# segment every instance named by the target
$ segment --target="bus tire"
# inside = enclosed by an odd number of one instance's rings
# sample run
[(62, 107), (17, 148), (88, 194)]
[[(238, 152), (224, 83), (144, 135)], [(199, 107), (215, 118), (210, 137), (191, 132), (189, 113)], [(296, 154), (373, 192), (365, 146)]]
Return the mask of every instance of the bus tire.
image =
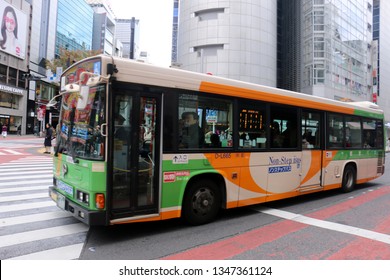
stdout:
[(184, 197), (183, 201), (182, 216), (186, 222), (192, 225), (200, 225), (208, 223), (215, 219), (220, 209), (221, 203), (221, 194), (217, 185), (214, 181), (206, 179), (202, 179), (194, 182), (189, 185)]
[(356, 181), (356, 171), (355, 167), (349, 164), (345, 168), (343, 174), (341, 190), (346, 193), (349, 192), (351, 192), (354, 188)]

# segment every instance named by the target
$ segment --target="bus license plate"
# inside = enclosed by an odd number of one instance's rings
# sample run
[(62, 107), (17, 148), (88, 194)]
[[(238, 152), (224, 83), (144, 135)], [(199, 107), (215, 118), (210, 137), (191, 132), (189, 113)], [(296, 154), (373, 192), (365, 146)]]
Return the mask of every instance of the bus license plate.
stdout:
[(64, 210), (65, 210), (65, 196), (61, 195), (63, 194), (57, 193), (57, 198), (56, 202), (58, 207)]

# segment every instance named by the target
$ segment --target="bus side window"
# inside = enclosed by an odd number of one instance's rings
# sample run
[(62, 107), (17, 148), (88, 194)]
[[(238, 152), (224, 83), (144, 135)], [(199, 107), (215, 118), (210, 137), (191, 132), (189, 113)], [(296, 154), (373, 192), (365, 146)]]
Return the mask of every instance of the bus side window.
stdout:
[(266, 131), (266, 108), (263, 104), (259, 102), (258, 104), (240, 104), (241, 108), (239, 112), (239, 128), (238, 132), (239, 138), (239, 148), (262, 149), (266, 149), (266, 142), (267, 138)]
[(322, 137), (320, 128), (322, 127), (321, 120), (321, 114), (318, 112), (312, 111), (308, 111), (304, 110), (303, 112), (302, 110), (302, 132), (303, 130), (302, 139), (302, 148), (305, 149), (316, 149), (320, 148), (321, 138)]
[(333, 114), (333, 113), (328, 115), (328, 126), (327, 133), (328, 147), (331, 148), (343, 148), (344, 146), (344, 125), (343, 116), (338, 114)]
[[(301, 131), (300, 127), (297, 122), (298, 118), (298, 112), (297, 108), (273, 105), (271, 108), (271, 144), (271, 148), (298, 148), (298, 138), (300, 139), (301, 135), (299, 135), (298, 131)], [(279, 126), (279, 130), (278, 132), (277, 126)], [(281, 132), (280, 136), (277, 134)]]
[(206, 97), (197, 94), (193, 95), (185, 91), (184, 94), (179, 95), (178, 114), (178, 141), (179, 149), (195, 149), (208, 148), (212, 149), (221, 147), (222, 148), (229, 148), (233, 146), (233, 140), (231, 136), (231, 131), (234, 129), (229, 125), (233, 123), (233, 110), (232, 101), (227, 99)]

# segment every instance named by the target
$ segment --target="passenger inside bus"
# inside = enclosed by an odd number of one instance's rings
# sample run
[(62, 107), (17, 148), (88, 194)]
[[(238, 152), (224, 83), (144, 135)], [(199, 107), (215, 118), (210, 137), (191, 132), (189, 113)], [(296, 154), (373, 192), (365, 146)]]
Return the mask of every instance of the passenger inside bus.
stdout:
[(210, 140), (211, 142), (210, 147), (221, 147), (220, 136), (217, 136), (219, 135), (215, 133), (210, 136)]
[(287, 121), (286, 128), (283, 132), (282, 134), (283, 140), (283, 147), (286, 148), (293, 148), (297, 147), (297, 131), (295, 123), (291, 121)]
[(273, 148), (282, 147), (282, 137), (280, 133), (280, 126), (278, 122), (276, 121), (274, 121), (271, 127), (271, 145)]
[(314, 148), (316, 145), (316, 137), (312, 135), (312, 130), (308, 128), (302, 136), (302, 144), (304, 148)]
[(127, 142), (128, 134), (123, 124), (125, 120), (125, 118), (120, 114), (116, 114), (115, 117), (115, 130), (114, 134), (115, 138), (124, 142)]
[(183, 148), (198, 148), (203, 147), (203, 146), (205, 139), (204, 134), (202, 130), (199, 125), (199, 117), (197, 113), (195, 112), (184, 112), (182, 115), (182, 120), (184, 120), (180, 142), (180, 147)]

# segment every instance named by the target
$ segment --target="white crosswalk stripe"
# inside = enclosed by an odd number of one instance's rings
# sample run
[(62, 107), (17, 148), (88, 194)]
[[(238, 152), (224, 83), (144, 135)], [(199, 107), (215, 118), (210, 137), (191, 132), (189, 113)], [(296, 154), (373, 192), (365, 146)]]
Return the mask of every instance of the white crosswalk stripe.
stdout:
[(0, 164), (0, 259), (31, 260), (44, 260), (49, 259), (53, 260), (78, 259), (84, 244), (89, 227), (81, 223), (65, 212), (60, 210), (51, 199), (48, 194), (48, 188), (53, 182), (53, 165), (51, 157), (41, 155), (24, 157), (7, 163)]
[(17, 155), (27, 155), (28, 153), (21, 151), (20, 151), (13, 149), (0, 149), (0, 156), (4, 156)]

